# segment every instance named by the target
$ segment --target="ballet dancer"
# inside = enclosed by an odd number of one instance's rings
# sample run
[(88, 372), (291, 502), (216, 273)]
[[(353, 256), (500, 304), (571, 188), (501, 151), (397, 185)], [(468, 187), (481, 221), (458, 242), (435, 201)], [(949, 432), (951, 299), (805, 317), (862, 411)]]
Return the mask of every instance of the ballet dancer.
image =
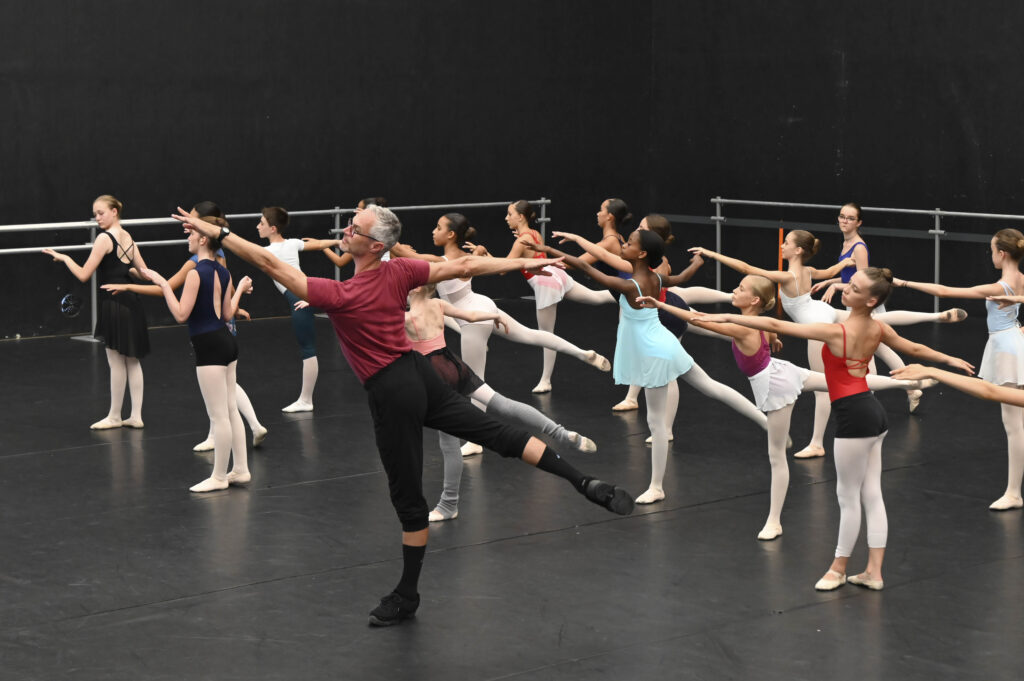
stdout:
[[(561, 259), (619, 295), (620, 318), (618, 327), (613, 376), (616, 384), (641, 385), (644, 389), (647, 406), (647, 422), (652, 434), (652, 474), (649, 488), (635, 500), (637, 504), (657, 503), (665, 498), (663, 483), (668, 451), (668, 408), (670, 403), (678, 404), (678, 389), (676, 379), (680, 377), (702, 393), (724, 402), (766, 429), (768, 420), (756, 407), (734, 390), (714, 381), (697, 365), (672, 334), (659, 320), (658, 309), (644, 307), (636, 301), (641, 296), (658, 296), (665, 282), (654, 270), (663, 259), (664, 243), (658, 235), (648, 230), (635, 230), (622, 250), (621, 257), (633, 265), (633, 277), (629, 279), (604, 273), (580, 258), (569, 256), (547, 245), (533, 244), (531, 248)], [(674, 389), (677, 395), (670, 400), (670, 394)]]
[[(187, 273), (179, 301), (167, 280), (153, 270), (139, 270), (145, 277), (161, 288), (168, 307), (177, 322), (187, 322), (191, 342), (195, 353), (197, 378), (209, 418), (214, 424), (214, 467), (210, 477), (189, 488), (191, 492), (202, 493), (225, 489), (231, 484), (243, 484), (250, 481), (251, 475), (248, 468), (244, 427), (236, 403), (236, 381), (238, 345), (225, 324), (234, 314), (242, 294), (251, 288), (251, 279), (244, 276), (235, 290), (228, 270), (214, 260), (220, 245), (214, 235), (205, 235), (193, 230), (188, 232), (188, 247), (191, 254), (198, 256), (196, 267)], [(222, 217), (189, 218), (227, 231), (228, 223)], [(227, 472), (228, 459), (232, 459), (232, 470)]]
[[(534, 292), (538, 330), (554, 333), (557, 314), (557, 305), (563, 298), (587, 304), (595, 305), (616, 302), (606, 291), (594, 291), (573, 280), (562, 268), (552, 267), (546, 270), (548, 276), (536, 276), (531, 272), (524, 270), (522, 274)], [(516, 258), (528, 255), (527, 250), (518, 240), (529, 237), (535, 243), (542, 243), (542, 236), (536, 228), (537, 218), (535, 210), (527, 200), (520, 200), (508, 205), (505, 221), (515, 236), (515, 240), (506, 257)], [(536, 395), (552, 391), (551, 379), (557, 354), (555, 350), (544, 347), (543, 356), (542, 376), (532, 391)], [(474, 255), (489, 255), (485, 247), (479, 244), (466, 243), (474, 247)], [(537, 252), (536, 257), (544, 257)]]
[[(1021, 259), (1024, 255), (1024, 234), (1015, 229), (998, 230), (990, 241), (992, 267), (1000, 271), (1000, 279), (994, 283), (967, 287), (954, 287), (896, 279), (896, 285), (920, 291), (941, 298), (985, 299), (992, 297), (1004, 297), (986, 301), (986, 321), (989, 335), (978, 374), (980, 378), (997, 385), (1019, 388), (1024, 386), (1024, 337), (1020, 332), (1018, 319), (1019, 303), (1015, 297), (1024, 294), (1024, 276), (1019, 269)], [(1005, 402), (1002, 406), (1002, 420), (1007, 437), (1008, 453), (1008, 476), (1006, 489), (1003, 495), (989, 506), (990, 510), (1001, 511), (1024, 508), (1021, 491), (1022, 479), (1024, 475), (1024, 409)]]
[[(500, 313), (502, 322), (509, 332), (500, 336), (511, 341), (544, 347), (568, 354), (602, 371), (609, 371), (611, 367), (607, 359), (593, 350), (585, 350), (549, 332), (527, 328), (498, 308), (492, 299), (472, 291), (470, 280), (453, 279), (438, 283), (437, 292), (441, 298), (460, 309)], [(456, 260), (469, 255), (462, 247), (475, 237), (476, 231), (462, 214), (450, 213), (441, 217), (432, 233), (434, 245), (443, 248), (444, 255), (420, 254), (404, 245), (396, 245), (391, 251), (404, 257), (436, 263)], [(462, 359), (484, 381), (489, 338), (495, 326), (490, 321), (473, 323), (462, 320), (456, 320), (460, 326)], [(463, 449), (465, 456), (481, 452), (479, 444), (468, 442)]]
[[(288, 303), (293, 332), (300, 349), (302, 361), (302, 383), (299, 398), (294, 402), (282, 408), (283, 413), (313, 412), (313, 395), (319, 371), (316, 353), (314, 313), (313, 309), (301, 304), (299, 299), (279, 283), (273, 282)], [(299, 253), (305, 250), (322, 250), (331, 248), (340, 242), (336, 239), (307, 241), (294, 238), (288, 239), (284, 237), (290, 219), (285, 209), (277, 206), (264, 208), (257, 229), (260, 238), (268, 241), (266, 249), (280, 259), (300, 270)]]
[[(811, 298), (812, 283), (814, 279), (826, 279), (855, 266), (855, 260), (847, 258), (826, 269), (817, 269), (806, 264), (819, 250), (821, 242), (806, 230), (791, 230), (785, 237), (780, 249), (782, 257), (788, 264), (785, 272), (755, 267), (743, 261), (700, 247), (690, 248), (691, 252), (718, 261), (742, 274), (762, 276), (779, 285), (779, 298), (783, 309), (793, 321), (801, 324), (832, 323), (845, 320), (849, 315), (848, 311), (836, 309), (822, 301)], [(816, 391), (814, 417), (811, 439), (807, 446), (794, 454), (797, 459), (821, 457), (825, 455), (824, 436), (832, 406), (827, 395)], [(958, 308), (939, 313), (875, 312), (877, 318), (891, 325), (910, 324), (927, 321), (958, 322), (966, 318), (966, 312)], [(807, 343), (808, 365), (812, 371), (823, 373), (821, 343), (811, 338)]]
[[(482, 381), (467, 365), (447, 348), (443, 331), (445, 316), (472, 322), (493, 321), (498, 329), (503, 324), (500, 313), (461, 309), (433, 296), (436, 288), (434, 283), (414, 288), (408, 295), (409, 308), (405, 316), (405, 329), (414, 350), (427, 357), (441, 378), (458, 393), (470, 398), (485, 411), (504, 421), (514, 423), (534, 432), (540, 432), (552, 438), (557, 444), (574, 448), (582, 452), (594, 452), (597, 448), (593, 441), (556, 423), (533, 407), (507, 398)], [(464, 463), (458, 439), (439, 431), (439, 441), (444, 463), (444, 481), (441, 499), (427, 518), (432, 522), (454, 519), (458, 516), (459, 486)]]
[[(734, 357), (739, 368), (749, 378), (756, 406), (765, 413), (768, 425), (767, 435), (769, 461), (771, 468), (770, 505), (768, 518), (756, 538), (763, 541), (773, 540), (782, 534), (781, 514), (789, 483), (789, 472), (786, 456), (786, 446), (794, 404), (802, 392), (827, 392), (826, 376), (771, 356), (771, 349), (776, 346), (776, 335), (731, 323), (715, 323), (715, 329), (730, 338)], [(775, 306), (775, 283), (760, 275), (748, 275), (743, 278), (732, 294), (732, 304), (739, 309), (741, 315), (755, 317)], [(934, 385), (934, 380), (924, 384), (920, 381), (895, 380), (888, 377), (869, 374), (866, 378), (870, 390), (919, 388)], [(637, 300), (648, 307), (654, 307), (685, 320), (696, 328), (706, 323), (694, 320), (695, 313), (649, 297), (643, 297)]]
[[(841, 206), (838, 218), (838, 225), (844, 239), (839, 260), (849, 258), (853, 260), (858, 270), (869, 266), (869, 248), (859, 233), (862, 222), (862, 211), (859, 204), (851, 202)], [(816, 283), (811, 289), (812, 294), (825, 289), (821, 300), (826, 303), (830, 303), (835, 292), (846, 287), (855, 269), (843, 269), (838, 279), (832, 278)], [(907, 321), (896, 321), (897, 317), (889, 317), (886, 321), (890, 324), (913, 324), (922, 321), (934, 321), (934, 313), (894, 311), (896, 315), (904, 315)], [(882, 344), (875, 355), (892, 369), (901, 367), (905, 364), (894, 351)], [(922, 395), (921, 391), (907, 391), (909, 413), (915, 412), (919, 406)], [(884, 305), (875, 311), (876, 316), (886, 312)], [(873, 362), (870, 370), (875, 373), (875, 367)]]
[(372, 626), (395, 625), (414, 615), (419, 605), (417, 586), (428, 537), (428, 507), (422, 491), (422, 435), (424, 426), (480, 442), (505, 457), (517, 458), (568, 481), (589, 500), (621, 515), (633, 511), (633, 498), (621, 488), (582, 474), (540, 440), (515, 427), (502, 424), (470, 404), (439, 378), (427, 359), (412, 350), (403, 325), (408, 292), (415, 287), (452, 278), (465, 278), (521, 269), (539, 269), (554, 262), (541, 259), (508, 260), (473, 256), (435, 263), (402, 257), (381, 263), (381, 256), (397, 242), (402, 227), (396, 215), (387, 209), (375, 205), (356, 215), (341, 241), (341, 248), (354, 256), (355, 275), (343, 282), (308, 277), (263, 249), (224, 229), (219, 229), (180, 210), (175, 217), (206, 237), (219, 237), (224, 246), (286, 286), (293, 294), (328, 313), (343, 353), (367, 392), (380, 457), (388, 478), (392, 503), (402, 524), (403, 570), (399, 583), (369, 615)]
[[(240, 384), (236, 382), (236, 401), (238, 410), (252, 431), (254, 448), (260, 446), (268, 434), (268, 430), (259, 420), (250, 399)], [(161, 287), (151, 284), (106, 284), (101, 287), (115, 297), (125, 291), (151, 296), (164, 297)], [(173, 292), (179, 290), (184, 283), (188, 273), (196, 268), (198, 261), (198, 255), (192, 255), (171, 278), (167, 280)], [(209, 201), (201, 201), (194, 206), (189, 213), (197, 217), (210, 217), (225, 218), (224, 212), (216, 203)], [(215, 446), (214, 433), (214, 423), (211, 419), (207, 437), (193, 447), (193, 451), (198, 452), (213, 451)], [(233, 336), (237, 336), (236, 318), (248, 320), (250, 316), (243, 308), (237, 307), (234, 318), (227, 320), (227, 327)], [(215, 261), (226, 268), (226, 259), (222, 249), (218, 249), (215, 254)]]
[[(693, 255), (687, 268), (676, 276), (677, 285), (662, 289), (661, 298), (673, 306), (689, 309), (688, 301), (699, 304), (727, 302), (731, 300), (730, 294), (705, 287), (683, 287), (678, 284), (688, 282), (704, 263), (700, 255)], [(551, 235), (566, 241), (572, 241), (620, 276), (628, 274), (632, 271), (629, 263), (605, 249), (602, 245), (593, 243), (581, 236), (566, 232), (556, 231)], [(674, 239), (670, 222), (661, 215), (651, 214), (641, 220), (638, 229), (643, 230), (649, 229), (661, 236), (667, 247)], [(679, 339), (688, 329), (684, 320), (664, 312), (659, 312), (659, 320)], [(631, 385), (624, 399), (612, 407), (612, 411), (629, 411), (638, 409), (638, 399), (640, 387)], [(666, 256), (655, 271), (664, 278), (669, 277), (673, 271)], [(701, 335), (720, 338), (725, 338), (714, 331), (695, 326), (693, 331)], [(673, 419), (677, 407), (671, 403), (671, 395), (667, 415)], [(668, 424), (669, 440), (673, 442), (672, 421)]]
[[(117, 296), (104, 292), (99, 294), (98, 315), (94, 336), (103, 338), (110, 372), (110, 403), (107, 416), (91, 425), (90, 429), (99, 430), (123, 427), (143, 428), (142, 412), (144, 381), (140, 360), (149, 353), (150, 347), (145, 313), (139, 297), (133, 293)], [(43, 253), (64, 264), (79, 281), (86, 282), (97, 271), (100, 284), (131, 282), (129, 270), (141, 271), (146, 265), (131, 235), (119, 224), (124, 204), (111, 195), (102, 195), (95, 200), (92, 207), (94, 220), (101, 230), (84, 265), (80, 266), (69, 256), (50, 248), (42, 249)], [(131, 396), (131, 410), (129, 418), (122, 420), (122, 411), (126, 382)]]
[[(892, 276), (888, 269), (869, 267), (854, 274), (842, 294), (842, 302), (851, 312), (845, 322), (802, 324), (778, 320), (767, 317), (729, 314), (696, 316), (696, 320), (712, 323), (732, 323), (763, 331), (821, 341), (824, 373), (837, 425), (834, 446), (840, 521), (835, 557), (828, 570), (814, 587), (821, 591), (835, 590), (847, 582), (875, 590), (883, 589), (882, 566), (887, 538), (888, 526), (881, 486), (881, 448), (888, 429), (886, 413), (871, 391), (866, 380), (869, 362), (878, 344), (883, 341), (897, 350), (931, 361), (944, 363), (971, 374), (973, 367), (965, 361), (902, 338), (888, 325), (872, 317), (871, 310), (884, 303), (892, 287)], [(867, 521), (868, 561), (864, 572), (847, 578), (847, 564), (860, 532), (862, 504)]]

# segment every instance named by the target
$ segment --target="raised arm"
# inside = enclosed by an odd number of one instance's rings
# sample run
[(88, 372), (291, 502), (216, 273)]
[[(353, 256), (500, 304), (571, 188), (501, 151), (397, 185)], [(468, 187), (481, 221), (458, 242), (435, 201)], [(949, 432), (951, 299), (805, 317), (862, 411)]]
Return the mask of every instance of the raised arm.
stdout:
[(943, 363), (962, 370), (970, 375), (974, 374), (974, 366), (962, 359), (942, 353), (925, 345), (911, 341), (900, 336), (887, 324), (879, 322), (882, 329), (881, 341), (894, 350), (908, 354), (930, 361)]
[(856, 263), (854, 259), (850, 258), (845, 258), (831, 267), (824, 269), (820, 269), (812, 267), (808, 268), (812, 279), (827, 279), (832, 283), (839, 282), (842, 280), (835, 277), (844, 269), (848, 267), (855, 267)]
[(568, 255), (546, 244), (544, 245), (534, 245), (530, 248), (543, 252), (549, 256), (561, 259), (566, 263), (582, 272), (607, 288), (622, 293), (634, 293), (636, 289), (628, 280), (617, 276), (608, 275), (598, 270), (589, 263), (580, 258)]
[(776, 283), (784, 283), (792, 280), (792, 275), (784, 271), (762, 269), (751, 265), (741, 260), (727, 256), (718, 253), (702, 247), (693, 247), (688, 250), (697, 255), (707, 258), (715, 259), (728, 267), (737, 271), (745, 275), (755, 275), (762, 276)]
[(428, 283), (435, 283), (441, 281), (458, 278), (465, 278), (503, 273), (520, 269), (530, 270), (542, 275), (541, 269), (546, 266), (558, 264), (559, 259), (537, 258), (517, 258), (513, 259), (468, 255), (448, 261), (431, 262)]
[(662, 277), (664, 287), (680, 286), (689, 281), (704, 263), (703, 259), (699, 253), (695, 253), (691, 258), (689, 265), (681, 272), (675, 275), (667, 275)]
[(445, 258), (431, 254), (423, 254), (419, 253), (414, 249), (406, 244), (396, 243), (392, 248), (390, 252), (393, 257), (400, 257), (413, 258), (427, 261), (433, 263), (440, 263), (445, 262)]
[(834, 341), (841, 341), (842, 331), (839, 325), (826, 323), (802, 324), (767, 317), (732, 314), (712, 314), (694, 313), (696, 321), (716, 324), (710, 329), (717, 330), (717, 324), (723, 323), (731, 323), (768, 332), (784, 335), (821, 341), (827, 343)]
[(649, 296), (641, 296), (637, 298), (637, 302), (644, 307), (657, 308), (682, 319), (690, 324), (713, 331), (732, 338), (740, 338), (749, 333), (746, 328), (736, 324), (726, 323), (708, 323), (698, 318), (698, 313), (665, 303)]
[(990, 296), (996, 296), (1005, 294), (1004, 288), (997, 283), (981, 285), (966, 288), (962, 287), (950, 287), (938, 284), (910, 281), (894, 278), (893, 285), (899, 287), (912, 289), (938, 297), (947, 298), (984, 299)]
[(237, 288), (233, 287), (230, 280), (223, 300), (221, 317), (226, 320), (234, 317), (239, 309), (240, 300), (242, 295), (252, 290), (252, 281), (250, 277), (245, 276), (240, 280)]
[(303, 238), (303, 250), (327, 250), (339, 246), (342, 240), (338, 239), (325, 239)]
[(90, 253), (89, 257), (84, 265), (80, 266), (68, 255), (49, 248), (42, 249), (43, 253), (52, 257), (54, 261), (63, 262), (69, 270), (79, 281), (84, 282), (88, 281), (95, 271), (103, 257), (112, 250), (112, 239), (103, 239), (97, 238)]
[(981, 379), (965, 376), (933, 367), (929, 367), (918, 364), (911, 364), (891, 372), (894, 378), (907, 380), (934, 379), (977, 398), (1006, 403), (1017, 406), (1024, 407), (1024, 391), (1014, 388), (998, 386)]
[(167, 280), (154, 270), (144, 269), (139, 272), (160, 288), (164, 295), (168, 308), (175, 320), (179, 323), (184, 323), (190, 315), (196, 300), (200, 283), (198, 273), (192, 272), (187, 274), (180, 301), (175, 295)]
[[(307, 278), (304, 273), (282, 261), (262, 247), (247, 240), (232, 232), (221, 241), (222, 245), (243, 259), (252, 264), (278, 282), (302, 300), (308, 300)], [(218, 238), (220, 234), (220, 228), (191, 215), (179, 207), (179, 213), (171, 216), (182, 222), (187, 229), (194, 230), (207, 237)]]
[[(578, 235), (572, 233), (557, 231), (552, 231), (552, 238), (558, 238), (562, 239), (562, 244), (566, 241), (572, 241), (581, 247), (584, 251), (595, 259), (594, 261), (600, 261), (617, 270), (622, 272), (631, 273), (633, 269), (630, 263), (624, 259), (608, 250), (603, 246), (592, 242)], [(585, 262), (591, 262), (580, 258)]]

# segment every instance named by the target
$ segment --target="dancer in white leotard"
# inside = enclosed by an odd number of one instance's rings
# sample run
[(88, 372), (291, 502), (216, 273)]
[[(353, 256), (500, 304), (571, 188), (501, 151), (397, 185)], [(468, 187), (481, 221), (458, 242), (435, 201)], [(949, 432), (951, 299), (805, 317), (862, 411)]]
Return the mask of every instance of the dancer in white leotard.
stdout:
[[(1017, 388), (1024, 387), (1024, 338), (1021, 334), (1018, 319), (1020, 297), (1024, 292), (1024, 277), (1019, 268), (1024, 252), (1024, 234), (1015, 229), (1003, 229), (996, 233), (990, 241), (992, 265), (1002, 273), (998, 282), (965, 288), (895, 279), (894, 285), (915, 289), (934, 296), (970, 299), (991, 299), (986, 302), (989, 337), (978, 373), (979, 377), (996, 385)], [(1007, 437), (1008, 451), (1008, 476), (1006, 490), (989, 508), (998, 511), (1024, 508), (1021, 489), (1024, 476), (1024, 409), (1005, 402), (1002, 406), (1002, 420)]]
[[(690, 251), (714, 259), (743, 274), (763, 276), (779, 285), (779, 296), (783, 309), (796, 323), (832, 323), (846, 319), (849, 315), (848, 311), (837, 309), (810, 297), (812, 280), (832, 277), (844, 269), (854, 267), (854, 260), (846, 259), (826, 269), (818, 269), (804, 264), (817, 253), (821, 242), (806, 230), (792, 230), (786, 236), (781, 247), (781, 255), (788, 265), (785, 272), (757, 268), (740, 260), (698, 247)], [(824, 436), (831, 408), (828, 396), (816, 392), (814, 419), (811, 441), (806, 447), (794, 454), (794, 458), (811, 458), (825, 456)], [(808, 365), (812, 371), (822, 372), (821, 343), (814, 339), (808, 339)], [(954, 309), (931, 316), (929, 320), (955, 322), (967, 317), (963, 311)], [(908, 320), (904, 317), (890, 319), (890, 312), (875, 317), (890, 324), (914, 323), (925, 319)]]
[[(828, 393), (824, 373), (814, 372), (770, 356), (770, 347), (777, 345), (775, 335), (734, 324), (713, 324), (717, 330), (731, 338), (734, 356), (740, 369), (749, 379), (754, 395), (755, 404), (766, 414), (768, 425), (768, 451), (771, 468), (770, 507), (768, 517), (757, 538), (762, 541), (775, 539), (782, 534), (781, 514), (789, 482), (789, 473), (786, 457), (786, 443), (794, 404), (801, 393), (811, 391)], [(741, 310), (741, 315), (757, 317), (774, 306), (774, 284), (762, 276), (750, 275), (743, 278), (732, 294), (732, 304)], [(924, 387), (921, 382), (897, 380), (885, 376), (870, 375), (866, 377), (870, 390), (897, 388), (903, 389)], [(695, 313), (648, 297), (638, 299), (647, 306), (656, 306), (697, 326), (705, 324), (695, 319)]]
[(668, 450), (668, 433), (666, 412), (670, 390), (677, 389), (676, 378), (680, 377), (702, 393), (724, 402), (766, 429), (768, 420), (756, 407), (732, 389), (715, 382), (698, 366), (658, 318), (657, 310), (645, 308), (635, 301), (643, 295), (658, 295), (665, 282), (652, 269), (661, 263), (664, 251), (664, 241), (656, 234), (645, 229), (632, 232), (621, 256), (633, 265), (633, 279), (605, 274), (593, 266), (545, 245), (530, 246), (553, 257), (563, 257), (567, 263), (580, 269), (597, 282), (620, 294), (619, 300), (621, 315), (617, 337), (614, 378), (617, 384), (637, 384), (644, 387), (647, 403), (647, 421), (652, 433), (652, 477), (648, 490), (637, 498), (636, 503), (654, 503), (665, 498), (663, 482)]

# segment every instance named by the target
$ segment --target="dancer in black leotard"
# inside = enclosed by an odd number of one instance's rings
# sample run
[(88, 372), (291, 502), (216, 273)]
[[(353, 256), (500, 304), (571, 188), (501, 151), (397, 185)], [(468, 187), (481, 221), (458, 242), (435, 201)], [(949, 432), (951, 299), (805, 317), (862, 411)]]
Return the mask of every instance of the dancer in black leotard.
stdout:
[[(148, 354), (150, 349), (145, 314), (139, 298), (134, 293), (117, 296), (104, 292), (99, 294), (98, 307), (99, 315), (94, 335), (104, 339), (110, 374), (110, 406), (106, 417), (89, 426), (96, 430), (123, 427), (142, 428), (143, 376), (140, 359)], [(89, 280), (94, 272), (98, 272), (99, 283), (129, 283), (129, 271), (133, 265), (139, 271), (145, 266), (142, 256), (128, 232), (121, 227), (120, 220), (123, 204), (113, 196), (104, 195), (97, 198), (93, 205), (93, 216), (102, 232), (97, 238), (87, 261), (83, 266), (77, 265), (71, 257), (48, 248), (41, 251), (64, 264), (82, 282)], [(130, 417), (123, 421), (121, 416), (126, 382), (130, 390), (132, 407)]]

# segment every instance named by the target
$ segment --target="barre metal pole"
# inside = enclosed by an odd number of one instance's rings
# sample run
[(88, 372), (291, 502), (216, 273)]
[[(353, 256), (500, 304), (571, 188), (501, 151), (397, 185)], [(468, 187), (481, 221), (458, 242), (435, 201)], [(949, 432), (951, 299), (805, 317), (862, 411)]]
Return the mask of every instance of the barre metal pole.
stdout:
[[(91, 327), (87, 333), (79, 336), (72, 336), (72, 340), (77, 340), (91, 342), (98, 342), (94, 335), (98, 317), (98, 308), (97, 295), (98, 289), (96, 272), (94, 271), (90, 278), (91, 302)], [(94, 243), (97, 236), (97, 224), (95, 222), (89, 227), (90, 233), (90, 243)]]
[(540, 217), (539, 221), (541, 228), (541, 236), (542, 242), (547, 243), (547, 238), (546, 230), (547, 222), (547, 217), (546, 212), (548, 201), (545, 197), (541, 196), (540, 213)]
[[(335, 211), (337, 211), (334, 215), (334, 230), (340, 233), (341, 226), (340, 228), (341, 217), (340, 206), (335, 206)], [(335, 280), (340, 282), (340, 268), (335, 264), (334, 268)], [(334, 249), (340, 253), (340, 249)]]
[[(941, 236), (945, 233), (942, 229), (940, 208), (936, 208), (936, 213), (934, 217), (934, 227), (930, 232), (934, 237), (934, 284), (940, 284), (940, 244)], [(933, 311), (938, 312), (940, 307), (938, 298), (933, 296)]]
[[(722, 215), (722, 201), (720, 195), (715, 202), (716, 212), (715, 216), (712, 218), (715, 222), (716, 236), (716, 252), (721, 253), (722, 249), (721, 245), (722, 223), (724, 219)], [(721, 291), (721, 262), (716, 259), (716, 283), (715, 288)]]

